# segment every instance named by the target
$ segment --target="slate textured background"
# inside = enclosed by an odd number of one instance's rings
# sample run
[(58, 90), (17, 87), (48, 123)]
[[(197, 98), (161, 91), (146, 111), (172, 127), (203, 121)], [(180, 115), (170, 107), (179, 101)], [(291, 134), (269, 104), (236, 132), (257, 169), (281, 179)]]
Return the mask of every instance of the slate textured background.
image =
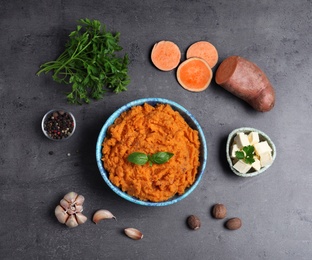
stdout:
[[(0, 0), (0, 58), (0, 259), (253, 259), (312, 259), (311, 155), (312, 103), (311, 79), (312, 5), (311, 0), (288, 1), (220, 1), (154, 0), (60, 1)], [(173, 100), (191, 111), (203, 127), (206, 137), (209, 153), (206, 172), (199, 186), (189, 197), (175, 205), (159, 208), (147, 208), (122, 200), (106, 186), (100, 175), (95, 162), (95, 143), (102, 125), (112, 112), (129, 101), (144, 97), (161, 97)], [(108, 94), (103, 100), (80, 106), (69, 105), (65, 99), (66, 87), (53, 82), (50, 76), (35, 76), (40, 64), (56, 58), (62, 51), (68, 35), (76, 26), (76, 21), (81, 18), (99, 19), (111, 31), (121, 33), (120, 43), (129, 55), (131, 62), (129, 69), (131, 80), (128, 91), (118, 95)], [(153, 44), (160, 40), (171, 40), (179, 45), (184, 60), (187, 47), (195, 41), (206, 40), (214, 44), (219, 52), (220, 62), (229, 55), (240, 55), (256, 63), (266, 72), (276, 91), (276, 107), (266, 114), (258, 112), (214, 83), (203, 93), (191, 93), (181, 88), (175, 78), (175, 71), (161, 72), (150, 63), (150, 52)], [(229, 131), (242, 126), (255, 127), (267, 133), (275, 143), (278, 154), (274, 165), (262, 176), (246, 179), (233, 176), (225, 160), (225, 141)], [(90, 220), (95, 210), (105, 208), (114, 213), (119, 221), (106, 221), (97, 225), (89, 221), (76, 229), (67, 229), (54, 218), (54, 208), (65, 193), (73, 190), (84, 195), (86, 199), (84, 212)], [(77, 118), (76, 134), (67, 142), (57, 143), (47, 140), (41, 132), (40, 123), (45, 112), (56, 107), (68, 108)], [(219, 201), (228, 207), (228, 218), (236, 216), (242, 219), (243, 227), (235, 232), (224, 229), (224, 220), (213, 220), (210, 214), (211, 206)], [(144, 240), (134, 241), (123, 235), (123, 228), (132, 226), (144, 232)], [(202, 226), (198, 231), (190, 231), (185, 224), (186, 216), (196, 214), (201, 218)]]

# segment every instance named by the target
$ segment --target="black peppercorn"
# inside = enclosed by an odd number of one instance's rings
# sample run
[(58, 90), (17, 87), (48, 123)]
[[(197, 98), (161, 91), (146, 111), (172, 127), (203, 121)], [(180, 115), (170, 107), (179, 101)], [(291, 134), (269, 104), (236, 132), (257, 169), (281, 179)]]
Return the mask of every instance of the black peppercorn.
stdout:
[(74, 128), (74, 120), (72, 116), (68, 113), (64, 111), (52, 111), (47, 117), (44, 123), (44, 129), (49, 137), (56, 140), (68, 138), (72, 133)]

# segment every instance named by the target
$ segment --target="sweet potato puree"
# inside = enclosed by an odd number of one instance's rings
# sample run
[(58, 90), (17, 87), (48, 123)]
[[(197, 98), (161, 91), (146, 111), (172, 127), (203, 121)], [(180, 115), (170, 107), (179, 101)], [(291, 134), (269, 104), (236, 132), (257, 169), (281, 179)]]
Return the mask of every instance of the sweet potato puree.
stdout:
[[(170, 105), (162, 104), (157, 104), (155, 107), (148, 104), (140, 106), (136, 106), (120, 115), (108, 130), (107, 136), (104, 141), (102, 150), (103, 156), (102, 158), (104, 167), (109, 173), (109, 178), (112, 183), (130, 195), (139, 198), (140, 200), (156, 202), (164, 201), (177, 194), (180, 195), (184, 193), (186, 188), (193, 184), (199, 167), (199, 151), (200, 143), (198, 133), (196, 130), (191, 129), (180, 114), (172, 109)], [(137, 165), (128, 161), (127, 158), (132, 152), (141, 152), (150, 155), (159, 152), (169, 152), (174, 154), (172, 158), (167, 162), (163, 164), (153, 164)]]

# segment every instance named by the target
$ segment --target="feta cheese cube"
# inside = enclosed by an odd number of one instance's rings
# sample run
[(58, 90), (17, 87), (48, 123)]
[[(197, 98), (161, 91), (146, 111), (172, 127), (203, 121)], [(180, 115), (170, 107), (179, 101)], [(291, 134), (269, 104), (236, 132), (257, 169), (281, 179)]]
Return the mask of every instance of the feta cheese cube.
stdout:
[(252, 167), (255, 171), (259, 171), (261, 168), (261, 163), (259, 159), (255, 158), (254, 157), (255, 162), (253, 162), (251, 166), (252, 166)]
[(250, 144), (248, 138), (248, 137), (245, 133), (241, 132), (239, 133), (237, 133), (236, 138), (235, 136), (234, 141), (237, 145), (239, 149), (241, 149), (245, 146), (251, 145)]
[(232, 158), (236, 158), (236, 151), (240, 151), (240, 149), (239, 149), (237, 144), (233, 144), (231, 147), (230, 152), (230, 157)]
[(262, 153), (260, 156), (260, 159), (261, 167), (264, 167), (269, 165), (272, 164), (273, 160), (271, 151), (267, 151), (269, 152)]
[(256, 154), (260, 156), (265, 153), (270, 152), (271, 154), (272, 150), (272, 149), (267, 142), (268, 141), (264, 141), (260, 142), (256, 144), (254, 144), (254, 146)]
[(249, 141), (251, 145), (253, 145), (257, 143), (259, 143), (260, 139), (259, 141), (259, 136), (258, 132), (250, 132), (248, 136)]
[(246, 163), (242, 160), (238, 160), (234, 165), (233, 167), (239, 172), (242, 173), (246, 173), (251, 169), (251, 165)]

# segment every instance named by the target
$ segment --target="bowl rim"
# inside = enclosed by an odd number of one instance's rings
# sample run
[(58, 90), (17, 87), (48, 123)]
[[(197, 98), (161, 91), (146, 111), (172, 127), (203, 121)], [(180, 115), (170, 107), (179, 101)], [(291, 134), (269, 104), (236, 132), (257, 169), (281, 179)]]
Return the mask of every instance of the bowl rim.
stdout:
[[(226, 146), (226, 154), (227, 160), (232, 171), (237, 175), (241, 177), (253, 177), (258, 175), (262, 173), (268, 169), (274, 163), (276, 156), (276, 147), (275, 145), (269, 136), (262, 131), (252, 127), (241, 127), (233, 130), (228, 136)], [(248, 133), (253, 132), (253, 131), (258, 132), (259, 135), (268, 142), (269, 145), (272, 149), (272, 162), (270, 165), (263, 167), (258, 171), (256, 171), (248, 173), (241, 173), (236, 170), (233, 166), (233, 164), (232, 159), (231, 159), (229, 154), (230, 148), (232, 141), (237, 133), (240, 132)]]
[[(165, 206), (173, 204), (187, 197), (197, 186), (202, 178), (205, 171), (207, 160), (208, 154), (208, 150), (204, 133), (200, 125), (193, 115), (186, 109), (182, 106), (175, 102), (171, 100), (162, 98), (141, 98), (130, 102), (125, 104), (119, 108), (112, 114), (108, 118), (101, 129), (96, 144), (96, 159), (99, 170), (102, 177), (108, 186), (117, 194), (121, 197), (133, 203), (138, 204), (144, 206)], [(195, 182), (189, 187), (186, 190), (182, 195), (175, 196), (166, 201), (161, 202), (157, 202), (143, 201), (131, 196), (124, 192), (119, 188), (111, 183), (108, 177), (108, 173), (104, 168), (102, 161), (102, 144), (108, 128), (116, 119), (122, 113), (129, 110), (131, 107), (136, 106), (142, 105), (146, 103), (155, 105), (160, 103), (167, 104), (171, 105), (172, 109), (181, 113), (182, 112), (187, 115), (195, 125), (197, 130), (199, 134), (199, 138), (201, 143), (201, 153), (202, 162), (199, 168)], [(184, 119), (186, 117), (182, 115)]]
[[(41, 124), (41, 128), (44, 135), (50, 140), (59, 142), (68, 140), (74, 133), (76, 129), (76, 120), (73, 114), (69, 111), (65, 109), (61, 108), (55, 108), (57, 109), (52, 109), (45, 113), (42, 119)], [(73, 120), (74, 125), (73, 129), (71, 133), (68, 137), (60, 139), (54, 139), (50, 137), (47, 133), (47, 132), (44, 128), (44, 123), (49, 115), (56, 111), (65, 111), (63, 112), (68, 113)]]

